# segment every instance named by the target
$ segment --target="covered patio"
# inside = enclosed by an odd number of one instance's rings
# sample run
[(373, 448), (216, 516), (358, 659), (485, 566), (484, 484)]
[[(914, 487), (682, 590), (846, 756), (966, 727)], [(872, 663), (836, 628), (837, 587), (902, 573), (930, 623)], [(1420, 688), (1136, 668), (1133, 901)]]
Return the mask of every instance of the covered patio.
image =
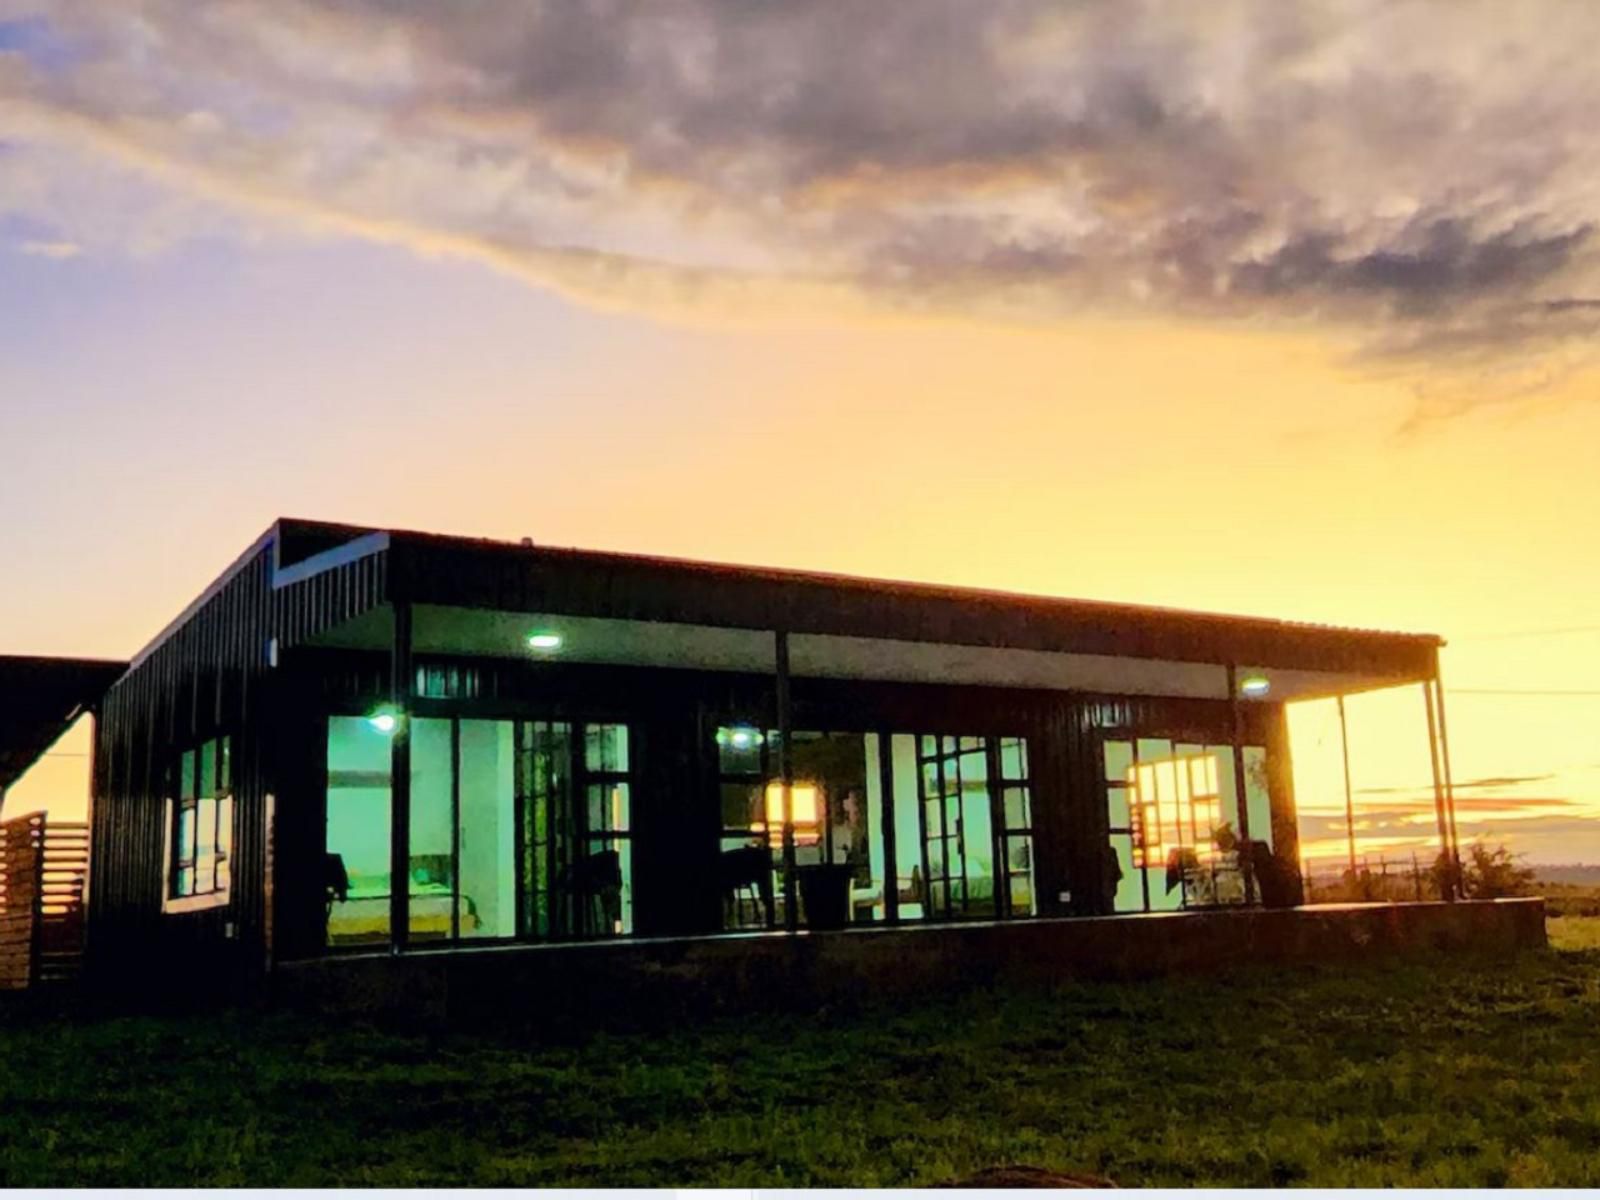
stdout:
[[(777, 925), (793, 933), (806, 924), (798, 850), (809, 844), (828, 857), (830, 805), (820, 805), (793, 748), (813, 730), (873, 729), (867, 774), (886, 773), (867, 801), (878, 821), (876, 918), (887, 925), (935, 916), (922, 901), (904, 912), (908, 857), (926, 880), (939, 878), (925, 813), (913, 841), (887, 808), (890, 728), (917, 728), (908, 698), (921, 688), (958, 698), (938, 719), (946, 729), (982, 726), (976, 710), (1026, 699), (1057, 716), (1012, 721), (1071, 745), (1027, 744), (1059, 783), (1056, 810), (1013, 825), (1037, 868), (1011, 902), (1029, 916), (1082, 915), (1126, 907), (1101, 878), (1109, 869), (1141, 882), (1143, 909), (1154, 909), (1151, 880), (1177, 851), (1212, 884), (1177, 895), (1182, 909), (1224, 903), (1218, 873), (1237, 875), (1235, 902), (1285, 904), (1299, 898), (1288, 740), (1275, 732), (1286, 704), (1414, 685), (1425, 693), (1441, 843), (1454, 856), (1454, 822), (1435, 638), (1113, 605), (405, 534), (371, 532), (278, 568), (274, 588), (301, 588), (381, 558), (388, 572), (388, 595), (354, 610), (330, 610), (272, 643), (286, 665), (327, 654), (365, 663), (367, 684), (342, 700), (343, 722), (363, 717), (385, 733), (392, 828), (389, 874), (413, 863), (415, 732), (427, 724), (507, 712), (541, 693), (551, 713), (617, 708), (606, 688), (668, 693), (664, 679), (730, 680), (738, 702), (699, 705), (693, 738), (760, 745), (766, 792), (764, 822), (722, 833), (751, 833), (774, 848)], [(1176, 778), (1179, 804), (1193, 800), (1182, 772), (1207, 758), (1213, 817), (1227, 814), (1239, 851), (1214, 849), (1172, 822), (1169, 778)], [(403, 954), (413, 940), (415, 898), (391, 888), (386, 926), (390, 951)], [(1262, 895), (1262, 859), (1243, 850), (1265, 842), (1283, 864), (1275, 895)], [(1201, 710), (1212, 713), (1210, 734), (1150, 739), (1149, 721), (1190, 728)], [(1112, 800), (1111, 819), (1081, 809), (1102, 792)], [(607, 844), (640, 854), (638, 829)], [(1119, 859), (1112, 869), (1100, 848), (1108, 838)], [(884, 716), (898, 705), (908, 716), (898, 726)]]

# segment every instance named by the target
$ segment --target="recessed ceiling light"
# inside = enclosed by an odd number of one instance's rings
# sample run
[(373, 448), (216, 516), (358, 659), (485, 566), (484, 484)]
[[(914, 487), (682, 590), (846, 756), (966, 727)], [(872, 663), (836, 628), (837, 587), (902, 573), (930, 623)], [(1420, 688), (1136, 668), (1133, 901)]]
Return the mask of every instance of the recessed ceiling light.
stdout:
[(527, 643), (530, 648), (543, 651), (552, 651), (559, 650), (563, 644), (563, 636), (551, 631), (539, 631), (528, 636)]
[(1262, 697), (1268, 694), (1270, 690), (1270, 683), (1266, 676), (1257, 674), (1244, 677), (1241, 681), (1239, 687), (1241, 694), (1247, 697), (1254, 698)]

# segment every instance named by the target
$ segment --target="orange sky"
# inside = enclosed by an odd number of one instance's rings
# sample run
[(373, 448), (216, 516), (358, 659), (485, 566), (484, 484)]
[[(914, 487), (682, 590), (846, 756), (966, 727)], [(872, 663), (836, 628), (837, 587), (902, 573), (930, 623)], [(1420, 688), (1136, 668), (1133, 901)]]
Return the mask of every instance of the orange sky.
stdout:
[[(1213, 5), (1006, 3), (720, 5), (716, 0), (449, 7), (235, 1), (198, 19), (184, 1), (0, 0), (0, 652), (130, 655), (279, 514), (1442, 633), (1461, 828), (1548, 862), (1600, 859), (1599, 473), (1600, 212), (1600, 8), (1584, 4), (1234, 0)], [(1350, 703), (1352, 754), (1365, 845), (1404, 853), (1430, 836), (1423, 707), (1416, 691)], [(1338, 851), (1342, 783), (1328, 705), (1294, 712), (1297, 781), (1309, 849)], [(7, 808), (82, 804), (82, 734), (15, 791)]]
[[(353, 405), (368, 434), (357, 443), (338, 416), (325, 424), (343, 449), (362, 449), (337, 476), (313, 473), (288, 450), (280, 469), (238, 476), (203, 468), (193, 497), (178, 489), (125, 513), (108, 493), (85, 505), (65, 533), (76, 552), (13, 575), (0, 607), (7, 651), (131, 654), (278, 512), (570, 544), (630, 549), (1444, 633), (1446, 682), (1454, 689), (1585, 689), (1600, 675), (1600, 635), (1484, 636), (1583, 625), (1598, 572), (1579, 514), (1600, 511), (1600, 489), (1587, 456), (1600, 431), (1600, 410), (1575, 402), (1510, 415), (1491, 412), (1400, 435), (1412, 399), (1402, 387), (1354, 374), (1309, 336), (1126, 323), (1043, 330), (904, 320), (859, 326), (793, 325), (673, 334), (670, 373), (605, 358), (580, 364), (554, 393), (530, 394), (518, 370), (481, 366), (468, 387), (419, 400), (436, 382), (414, 380), (383, 403)], [(1600, 858), (1591, 823), (1600, 812), (1595, 698), (1452, 695), (1448, 710), (1464, 832), (1485, 831), (1549, 862)], [(1423, 705), (1416, 688), (1350, 701), (1354, 779), (1371, 849), (1411, 846), (1432, 835)], [(1340, 812), (1343, 802), (1331, 703), (1294, 712), (1297, 783), (1303, 813)], [(61, 757), (15, 790), (7, 806), (72, 805), (82, 793), (81, 760)], [(1309, 852), (1342, 852), (1342, 831), (1307, 827)], [(379, 354), (368, 369), (408, 378), (409, 351)], [(146, 565), (106, 607), (104, 585), (136, 562)], [(336, 379), (305, 406), (346, 404)], [(1529, 782), (1474, 788), (1475, 780), (1523, 778)]]

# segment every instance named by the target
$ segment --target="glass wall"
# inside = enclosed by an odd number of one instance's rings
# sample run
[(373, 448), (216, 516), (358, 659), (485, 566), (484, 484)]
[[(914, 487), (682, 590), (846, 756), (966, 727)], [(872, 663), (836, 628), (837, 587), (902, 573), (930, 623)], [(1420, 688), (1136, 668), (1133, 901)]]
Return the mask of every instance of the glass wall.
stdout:
[(723, 906), (724, 929), (774, 928), (779, 923), (778, 902), (781, 892), (781, 793), (778, 798), (778, 826), (769, 823), (767, 794), (769, 779), (769, 735), (751, 725), (720, 726), (715, 735), (721, 827), (718, 884)]
[(926, 915), (945, 918), (1030, 916), (1036, 912), (1032, 847), (1031, 797), (1026, 740), (1019, 738), (921, 735), (917, 754)]
[(524, 722), (517, 724), (517, 798), (521, 844), (518, 935), (542, 939), (568, 935), (573, 925), (569, 892), (557, 883), (569, 878), (575, 854), (576, 836), (572, 776), (572, 741), (570, 725), (554, 722)]
[(627, 726), (614, 724), (584, 726), (584, 790), (583, 853), (572, 878), (586, 881), (580, 895), (579, 933), (593, 935), (632, 933), (632, 840), (630, 820), (629, 743)]
[[(869, 797), (878, 792), (875, 734), (795, 732), (791, 767), (795, 781), (793, 811), (795, 826), (797, 868), (819, 865), (836, 867), (846, 876), (841, 886), (847, 889), (847, 919), (854, 924), (883, 919), (884, 899), (882, 810), (869, 804)], [(773, 817), (782, 822), (782, 787), (771, 787)]]
[[(1115, 890), (1109, 897), (1114, 912), (1169, 911), (1187, 907), (1243, 903), (1246, 897), (1241, 866), (1240, 819), (1232, 746), (1176, 742), (1163, 738), (1106, 739), (1102, 754), (1107, 801), (1110, 851), (1115, 856)], [(1263, 747), (1245, 746), (1247, 810), (1252, 841), (1272, 846), (1270, 803), (1266, 783), (1266, 756)]]
[(459, 749), (459, 891), (456, 900), (457, 935), (463, 938), (513, 937), (517, 932), (515, 724), (509, 721), (461, 720), (458, 727)]
[(390, 736), (362, 717), (331, 717), (328, 723), (325, 882), (328, 945), (347, 945), (389, 941), (391, 781)]
[[(603, 937), (633, 932), (630, 730), (624, 725), (415, 717), (411, 721), (411, 792), (406, 890), (409, 939), (420, 942), (456, 939)], [(361, 717), (334, 717), (329, 722), (326, 844), (329, 885), (327, 941), (332, 946), (389, 940), (392, 721), (387, 728)]]
[(897, 733), (890, 736), (892, 776), (892, 803), (896, 850), (895, 883), (898, 894), (898, 912), (901, 920), (919, 920), (931, 914), (925, 881), (927, 872), (922, 829), (920, 773), (918, 758), (918, 740), (916, 735)]
[(1001, 848), (1002, 888), (1001, 893), (1002, 915), (1012, 917), (1037, 915), (1038, 907), (1034, 866), (1030, 768), (1026, 740), (1019, 738), (1000, 738), (997, 750)]
[[(887, 919), (892, 897), (899, 920), (1027, 916), (1037, 913), (1028, 750), (1022, 738), (795, 731), (791, 766), (794, 783), (792, 810), (797, 870), (847, 866), (849, 921), (863, 923)], [(777, 777), (776, 733), (731, 724), (716, 731), (722, 821), (720, 870), (725, 929), (750, 929), (782, 924), (784, 897), (782, 852), (783, 796)]]
[(410, 836), (408, 882), (409, 935), (413, 942), (448, 939), (453, 937), (457, 906), (454, 834), (456, 824), (453, 757), (454, 722), (448, 719), (416, 718), (411, 721), (411, 791), (409, 824)]
[[(848, 868), (848, 877), (841, 880), (849, 921), (863, 923), (883, 919), (886, 910), (885, 855), (878, 735), (797, 730), (792, 736), (791, 772), (793, 780), (791, 807), (796, 869), (803, 872), (815, 867)], [(784, 923), (783, 833), (784, 797), (777, 762), (778, 734), (746, 725), (729, 725), (716, 730), (721, 836), (719, 875), (725, 929), (771, 928)]]

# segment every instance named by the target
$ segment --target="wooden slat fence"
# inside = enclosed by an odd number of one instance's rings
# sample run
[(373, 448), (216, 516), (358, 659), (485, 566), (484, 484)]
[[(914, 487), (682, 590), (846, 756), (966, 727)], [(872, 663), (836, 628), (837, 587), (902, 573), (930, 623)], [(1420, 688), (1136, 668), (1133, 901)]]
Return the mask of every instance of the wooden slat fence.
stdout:
[(44, 813), (33, 813), (0, 823), (0, 990), (75, 980), (80, 969), (84, 927), (84, 886), (88, 861), (88, 829), (83, 823), (48, 823)]

